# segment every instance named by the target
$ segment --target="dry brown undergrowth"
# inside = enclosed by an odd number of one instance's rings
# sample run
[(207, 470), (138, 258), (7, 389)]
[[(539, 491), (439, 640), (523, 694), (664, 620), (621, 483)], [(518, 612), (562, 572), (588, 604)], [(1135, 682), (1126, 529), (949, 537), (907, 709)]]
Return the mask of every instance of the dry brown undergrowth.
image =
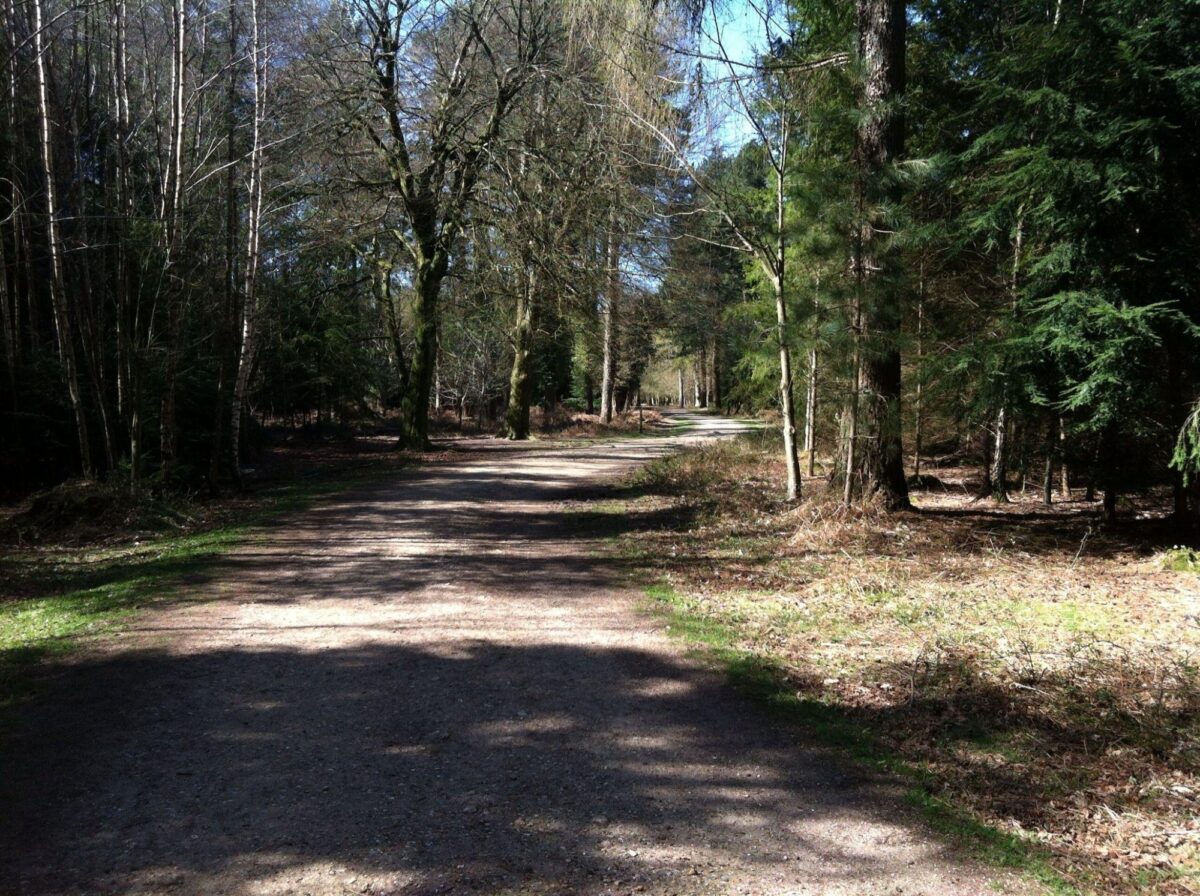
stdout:
[(1066, 876), (1100, 892), (1198, 893), (1200, 845), (1200, 574), (1167, 569), (1167, 550), (1184, 538), (1148, 507), (1128, 507), (1129, 520), (1112, 528), (1099, 523), (1094, 505), (1077, 500), (1043, 508), (1032, 494), (1003, 507), (972, 500), (961, 470), (936, 470), (944, 488), (914, 494), (915, 512), (890, 515), (844, 508), (822, 494), (820, 480), (806, 481), (806, 501), (792, 509), (777, 500), (782, 468), (762, 438), (716, 444), (655, 464), (635, 484), (632, 502), (673, 503), (691, 521), (679, 529), (637, 535), (641, 559), (652, 560), (696, 612), (733, 628), (743, 646), (786, 666), (801, 696), (832, 704), (877, 733), (901, 756), (931, 773), (934, 792), (988, 822), (1046, 843)]

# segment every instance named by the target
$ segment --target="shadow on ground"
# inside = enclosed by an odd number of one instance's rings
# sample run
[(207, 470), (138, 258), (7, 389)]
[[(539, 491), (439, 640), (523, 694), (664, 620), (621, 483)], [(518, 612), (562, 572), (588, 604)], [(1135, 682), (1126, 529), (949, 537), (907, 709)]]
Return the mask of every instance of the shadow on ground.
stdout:
[[(382, 646), (320, 652), (236, 650), (175, 657), (152, 650), (60, 669), (46, 698), (28, 712), (25, 736), (10, 740), (3, 755), (5, 804), (25, 809), (0, 818), (0, 891), (36, 894), (86, 890), (118, 893), (145, 885), (195, 884), (225, 874), (287, 887), (329, 867), (389, 881), (405, 893), (495, 891), (517, 882), (535, 892), (588, 892), (614, 880), (635, 881), (693, 874), (693, 849), (713, 840), (733, 840), (735, 854), (758, 851), (769, 832), (792, 828), (791, 850), (829, 856), (828, 876), (888, 874), (877, 855), (803, 837), (802, 827), (829, 812), (849, 822), (867, 808), (854, 805), (855, 776), (835, 773), (806, 750), (790, 749), (768, 722), (737, 706), (715, 681), (649, 653), (554, 646), (512, 648), (496, 643), (461, 643), (440, 651)], [(669, 860), (647, 867), (620, 840), (632, 833), (660, 844)], [(747, 761), (770, 768), (767, 779), (740, 775)], [(729, 725), (746, 726), (733, 757), (727, 732)], [(777, 864), (781, 857), (768, 851), (759, 860)]]
[[(616, 560), (596, 555), (586, 538), (687, 524), (676, 515), (576, 513), (598, 470), (613, 472), (672, 448), (665, 443), (560, 452), (553, 471), (534, 453), (489, 449), (469, 464), (432, 468), (365, 487), (283, 522), (263, 541), (206, 561), (201, 579), (180, 593), (178, 613), (149, 614), (137, 623), (130, 645), (42, 663), (39, 699), (10, 710), (12, 733), (0, 745), (0, 854), (0, 892), (37, 896), (79, 892), (328, 893), (529, 893), (674, 892), (869, 892), (903, 884), (906, 892), (983, 893), (980, 881), (901, 810), (896, 785), (843, 766), (694, 664), (642, 637), (638, 621), (612, 593)], [(193, 598), (218, 596), (221, 585), (237, 590), (208, 605)]]

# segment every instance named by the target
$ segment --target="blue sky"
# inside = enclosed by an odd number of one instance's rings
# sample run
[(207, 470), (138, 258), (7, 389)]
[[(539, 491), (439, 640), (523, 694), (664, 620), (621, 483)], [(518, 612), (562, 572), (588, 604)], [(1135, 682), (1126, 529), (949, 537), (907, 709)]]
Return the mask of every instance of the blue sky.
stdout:
[[(767, 44), (767, 34), (761, 16), (744, 0), (727, 0), (717, 9), (715, 26), (712, 12), (707, 13), (702, 28), (704, 35), (699, 48), (703, 54), (719, 55), (721, 51), (716, 42), (714, 31), (719, 30), (724, 52), (736, 62), (750, 63), (765, 51)], [(724, 116), (714, 135), (727, 151), (734, 152), (750, 139), (752, 132), (750, 126), (734, 103), (724, 110)], [(706, 78), (713, 84), (729, 77), (729, 68), (721, 62), (709, 61), (704, 64)]]

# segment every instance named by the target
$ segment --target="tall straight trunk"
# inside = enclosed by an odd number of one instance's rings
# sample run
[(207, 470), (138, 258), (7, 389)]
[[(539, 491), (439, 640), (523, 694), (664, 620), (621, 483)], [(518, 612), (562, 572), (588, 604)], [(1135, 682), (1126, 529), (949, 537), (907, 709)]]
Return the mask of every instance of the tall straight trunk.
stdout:
[(440, 415), (443, 408), (442, 383), (441, 372), (441, 354), (440, 333), (438, 333), (435, 343), (434, 379), (433, 392), (433, 401), (435, 414)]
[(125, 0), (115, 0), (113, 13), (115, 40), (113, 51), (113, 101), (115, 105), (116, 137), (116, 220), (117, 236), (115, 250), (116, 307), (115, 311), (117, 408), (124, 425), (128, 449), (129, 489), (133, 494), (139, 490), (142, 460), (141, 419), (141, 379), (136, 347), (139, 337), (134, 259), (128, 236), (135, 220), (129, 146), (132, 135), (132, 118), (129, 98), (127, 6)]
[(788, 312), (785, 293), (786, 253), (787, 249), (785, 223), (786, 200), (784, 177), (786, 170), (790, 136), (785, 115), (776, 158), (773, 165), (775, 177), (775, 237), (773, 270), (770, 272), (776, 307), (776, 320), (775, 335), (780, 365), (780, 401), (784, 459), (786, 471), (786, 500), (795, 501), (801, 498), (801, 478), (796, 436), (793, 375), (787, 329)]
[(223, 468), (228, 466), (236, 480), (239, 470), (236, 454), (225, 449), (225, 423), (232, 416), (231, 380), (236, 378), (235, 349), (237, 342), (234, 331), (239, 298), (237, 280), (239, 221), (237, 187), (238, 158), (237, 143), (237, 115), (239, 74), (237, 13), (235, 0), (229, 0), (228, 11), (226, 108), (225, 207), (225, 261), (223, 299), (214, 334), (214, 342), (217, 358), (217, 378), (215, 408), (210, 453), (209, 486), (214, 493), (218, 490)]
[(186, 9), (184, 0), (175, 0), (173, 7), (172, 85), (168, 168), (161, 212), (165, 230), (167, 285), (167, 301), (166, 350), (163, 391), (160, 408), (160, 450), (162, 479), (169, 483), (176, 460), (178, 439), (176, 414), (182, 307), (181, 284), (171, 271), (180, 234), (183, 170), (184, 108), (186, 27)]
[(606, 425), (612, 422), (614, 411), (614, 395), (616, 384), (616, 348), (615, 318), (619, 309), (621, 288), (619, 264), (621, 256), (621, 241), (615, 229), (616, 218), (614, 213), (611, 219), (611, 230), (607, 238), (607, 247), (606, 258), (608, 279), (603, 310), (603, 344), (600, 421)]
[(710, 406), (720, 412), (722, 404), (722, 384), (721, 380), (722, 372), (720, 361), (719, 337), (714, 336), (712, 340), (709, 355), (710, 362), (709, 375), (709, 385), (710, 389), (709, 400)]
[[(857, 0), (858, 50), (864, 73), (862, 92), (863, 112), (856, 136), (855, 161), (859, 171), (860, 231), (854, 261), (862, 318), (861, 336), (864, 343), (859, 366), (864, 436), (857, 466), (861, 469), (863, 494), (881, 493), (888, 509), (901, 509), (910, 506), (903, 466), (901, 415), (901, 359), (898, 344), (901, 319), (901, 290), (888, 267), (891, 254), (881, 238), (891, 227), (881, 210), (894, 198), (887, 169), (903, 155), (905, 129), (895, 103), (905, 90), (906, 5), (902, 0)], [(851, 468), (846, 471), (848, 478), (856, 472)]]
[(1060, 415), (1058, 419), (1058, 450), (1060, 461), (1060, 495), (1065, 501), (1070, 501), (1072, 497), (1070, 481), (1070, 470), (1067, 459), (1067, 432), (1065, 418)]
[(807, 473), (811, 479), (815, 474), (817, 394), (819, 371), (819, 361), (817, 341), (817, 335), (821, 310), (820, 295), (821, 279), (818, 273), (814, 282), (814, 318), (818, 324), (814, 325), (807, 359), (808, 367), (806, 382), (805, 412), (804, 449), (806, 455)]
[(34, 20), (34, 45), (39, 121), (38, 131), (42, 172), (45, 182), (45, 199), (47, 215), (47, 239), (51, 271), (49, 287), (59, 355), (70, 403), (75, 420), (81, 469), (84, 476), (91, 479), (93, 472), (88, 427), (76, 362), (73, 320), (67, 298), (61, 246), (59, 240), (57, 195), (46, 68), (42, 0), (33, 0)]
[(686, 408), (686, 401), (685, 382), (683, 366), (680, 365), (677, 372), (678, 376), (678, 402), (681, 409)]
[[(436, 359), (438, 302), (441, 286), (447, 272), (449, 259), (445, 248), (431, 242), (421, 248), (420, 257), (413, 274), (413, 287), (417, 297), (413, 323), (416, 346), (409, 369), (410, 370), (400, 404), (400, 447), (421, 450), (428, 448), (429, 410), (434, 368)], [(486, 399), (480, 398), (481, 411)]]
[[(1007, 503), (1009, 499), (1007, 483), (1009, 464), (1009, 455), (1008, 410), (1006, 406), (1008, 400), (1007, 369), (1002, 374), (1003, 384), (1000, 407), (995, 422), (995, 441), (991, 474), (992, 498), (998, 502)], [(1011, 310), (1015, 318), (1018, 310), (1020, 263), (1023, 244), (1023, 206), (1018, 212), (1013, 249), (1009, 287)]]
[[(95, 289), (95, 281), (105, 270), (100, 247), (108, 244), (109, 216), (86, 213), (77, 216), (71, 237), (77, 253), (89, 261), (75, 267), (75, 278), (69, 289), (73, 297), (83, 367), (98, 422), (106, 471), (115, 471), (117, 460), (116, 436), (110, 412), (104, 348), (107, 331), (107, 302), (97, 300), (106, 291)], [(100, 92), (93, 49), (102, 46), (97, 27), (99, 16), (97, 7), (85, 6), (81, 17), (72, 25), (71, 42), (88, 49), (74, 57), (81, 70), (76, 76), (84, 87), (70, 109), (70, 144), (77, 148), (72, 154), (74, 169), (66, 205), (81, 210), (88, 210), (91, 200), (86, 185), (88, 181), (83, 159), (101, 159), (104, 151), (104, 135), (100, 129), (85, 129), (83, 123), (95, 120), (99, 115), (93, 104)]]
[(1042, 487), (1042, 503), (1046, 506), (1051, 506), (1053, 502), (1054, 478), (1054, 470), (1057, 448), (1058, 425), (1056, 417), (1050, 416), (1047, 421), (1045, 445), (1045, 460)]
[(923, 382), (924, 344), (924, 319), (925, 287), (924, 262), (922, 262), (918, 293), (917, 314), (917, 338), (916, 345), (918, 372), (915, 386), (914, 407), (914, 478), (920, 481), (924, 430)]
[(845, 412), (845, 451), (844, 460), (845, 468), (843, 486), (843, 503), (848, 506), (852, 503), (860, 476), (858, 455), (859, 428), (858, 424), (860, 397), (862, 384), (861, 341), (860, 334), (862, 314), (860, 302), (856, 294), (852, 319), (852, 381)]
[(786, 469), (786, 501), (797, 501), (801, 495), (801, 483), (799, 459), (797, 450), (793, 385), (790, 350), (786, 340), (787, 313), (783, 283), (782, 252), (780, 258), (780, 272), (773, 282), (777, 311), (776, 336), (780, 362), (780, 392), (784, 457)]
[(9, 382), (10, 396), (15, 400), (17, 389), (16, 369), (18, 360), (14, 308), (10, 298), (7, 255), (4, 236), (0, 231), (0, 324), (3, 328), (2, 338), (5, 367)]
[(989, 479), (991, 486), (991, 497), (998, 502), (1007, 502), (1009, 498), (1007, 486), (1008, 468), (1008, 428), (1007, 409), (1006, 405), (1002, 404), (996, 416), (994, 424), (993, 447)]
[(0, 185), (5, 202), (0, 208), (0, 222), (6, 220), (11, 223), (13, 254), (10, 268), (3, 225), (0, 223), (0, 300), (2, 304), (4, 335), (4, 351), (13, 411), (18, 409), (17, 369), (20, 359), (20, 311), (18, 278), (19, 262), (17, 255), (19, 245), (17, 205), (18, 165), (16, 151), (18, 85), (18, 45), (15, 0), (6, 0), (2, 9), (3, 17), (0, 21), (0, 29), (7, 37), (5, 49), (8, 58), (5, 126), (9, 135), (5, 172), (8, 176), (5, 183)]
[(518, 295), (513, 333), (514, 358), (510, 378), (509, 399), (505, 422), (507, 438), (511, 440), (527, 440), (530, 433), (530, 410), (533, 390), (532, 363), (533, 322), (536, 284), (536, 273), (527, 252), (522, 267), (522, 287)]
[(241, 338), (233, 389), (233, 399), (230, 417), (230, 438), (231, 466), (236, 478), (240, 480), (241, 424), (249, 384), (257, 349), (258, 279), (261, 258), (260, 245), (263, 187), (262, 179), (263, 153), (261, 130), (263, 118), (266, 69), (261, 47), (257, 0), (250, 0), (252, 131), (247, 209), (247, 229), (241, 295)]
[(808, 372), (806, 381), (804, 451), (806, 456), (807, 472), (810, 478), (815, 476), (816, 432), (817, 397), (817, 387), (819, 371), (819, 360), (817, 347), (814, 343), (808, 350)]

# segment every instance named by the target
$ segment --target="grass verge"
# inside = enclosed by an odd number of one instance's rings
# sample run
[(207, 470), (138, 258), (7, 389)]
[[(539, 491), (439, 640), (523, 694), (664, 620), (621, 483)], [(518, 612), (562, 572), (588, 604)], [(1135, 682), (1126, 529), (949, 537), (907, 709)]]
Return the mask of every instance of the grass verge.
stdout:
[(203, 530), (143, 538), (126, 545), (10, 549), (0, 554), (0, 580), (6, 584), (0, 595), (0, 711), (36, 695), (36, 677), (28, 674), (38, 663), (76, 649), (84, 639), (112, 632), (140, 610), (165, 601), (179, 599), (181, 586), (202, 583), (223, 554), (257, 537), (259, 527), (277, 517), (311, 507), (319, 499), (373, 478), (375, 472), (361, 469), (277, 487), (238, 504), (237, 510)]
[(1053, 896), (1076, 896), (1081, 892), (1054, 870), (1049, 852), (1028, 841), (979, 821), (947, 800), (936, 797), (927, 788), (927, 773), (903, 760), (862, 724), (829, 703), (809, 698), (796, 691), (786, 668), (772, 658), (743, 648), (736, 629), (698, 612), (697, 604), (669, 586), (658, 584), (645, 587), (648, 611), (665, 623), (668, 634), (695, 648), (694, 653), (721, 668), (734, 688), (784, 720), (800, 724), (817, 743), (836, 749), (840, 754), (904, 780), (909, 785), (905, 796), (932, 829), (989, 864), (1029, 876)]
[(1052, 892), (1190, 894), (1200, 892), (1200, 633), (1192, 552), (1168, 547), (1180, 535), (1146, 513), (1115, 529), (1098, 522), (1095, 506), (1078, 500), (1042, 509), (1034, 497), (1001, 508), (972, 502), (972, 489), (953, 486), (954, 470), (938, 469), (940, 489), (917, 497), (919, 512), (889, 515), (845, 508), (821, 495), (821, 482), (807, 481), (805, 503), (791, 507), (780, 500), (781, 467), (775, 433), (760, 432), (699, 447), (652, 463), (606, 498), (593, 530), (606, 537), (632, 579), (655, 582), (649, 596), (671, 632), (707, 652), (740, 688), (805, 724), (817, 739), (908, 780), (911, 800), (936, 827), (999, 865), (1022, 869)]

